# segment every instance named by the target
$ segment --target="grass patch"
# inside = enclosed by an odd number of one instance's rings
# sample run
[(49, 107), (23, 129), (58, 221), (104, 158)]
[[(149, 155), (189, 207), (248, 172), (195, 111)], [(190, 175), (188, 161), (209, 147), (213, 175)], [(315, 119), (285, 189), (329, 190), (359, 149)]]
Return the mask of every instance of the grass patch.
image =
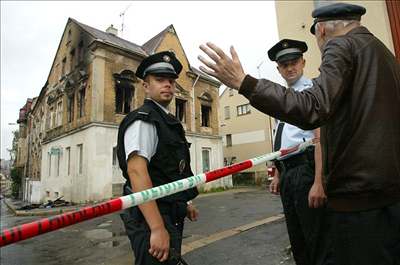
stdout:
[(232, 188), (226, 187), (214, 187), (210, 189), (205, 190), (204, 187), (199, 187), (201, 188), (198, 188), (199, 193), (201, 194), (214, 193), (226, 191), (231, 189)]

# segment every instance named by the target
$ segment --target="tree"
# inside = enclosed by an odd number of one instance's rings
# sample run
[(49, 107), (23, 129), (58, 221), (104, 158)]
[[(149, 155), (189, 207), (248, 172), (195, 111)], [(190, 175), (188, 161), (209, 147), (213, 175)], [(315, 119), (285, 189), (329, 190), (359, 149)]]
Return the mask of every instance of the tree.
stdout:
[(11, 174), (10, 172), (12, 183), (11, 188), (12, 192), (12, 196), (15, 198), (19, 198), (22, 181), (22, 172), (21, 168), (17, 168), (15, 167), (11, 169)]
[(15, 167), (15, 163), (18, 153), (18, 149), (19, 131), (17, 130), (13, 132), (13, 136), (14, 135), (11, 149), (7, 149), (10, 155), (10, 157), (12, 168), (10, 173), (12, 181), (12, 187), (11, 185), (12, 192), (12, 196), (15, 198), (19, 198), (20, 194), (20, 190), (22, 185), (22, 172), (21, 168), (19, 168)]

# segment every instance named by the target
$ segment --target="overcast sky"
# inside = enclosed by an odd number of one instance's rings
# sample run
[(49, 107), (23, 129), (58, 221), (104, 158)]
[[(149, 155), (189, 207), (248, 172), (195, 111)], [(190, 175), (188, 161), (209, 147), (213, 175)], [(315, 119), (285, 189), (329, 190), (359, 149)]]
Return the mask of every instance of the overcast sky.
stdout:
[[(278, 41), (278, 37), (274, 1), (263, 2), (259, 1), (251, 2), (225, 1), (221, 2), (207, 1), (203, 2), (141, 1), (110, 2), (106, 1), (97, 2), (65, 1), (41, 2), (1, 1), (1, 158), (9, 159), (9, 155), (5, 148), (11, 148), (12, 136), (12, 131), (17, 129), (18, 125), (12, 125), (18, 118), (19, 110), (25, 103), (28, 97), (32, 98), (38, 96), (48, 76), (59, 42), (67, 21), (68, 17), (101, 30), (105, 30), (111, 23), (120, 30), (122, 21), (120, 14), (125, 10), (123, 38), (140, 45), (148, 40), (171, 24), (173, 24), (191, 64), (198, 68), (200, 64), (196, 57), (202, 52), (197, 47), (209, 40), (228, 51), (230, 45), (234, 45), (246, 72), (256, 77), (262, 76), (282, 83), (273, 63), (267, 60), (267, 50)], [(256, 67), (261, 64), (260, 69)]]

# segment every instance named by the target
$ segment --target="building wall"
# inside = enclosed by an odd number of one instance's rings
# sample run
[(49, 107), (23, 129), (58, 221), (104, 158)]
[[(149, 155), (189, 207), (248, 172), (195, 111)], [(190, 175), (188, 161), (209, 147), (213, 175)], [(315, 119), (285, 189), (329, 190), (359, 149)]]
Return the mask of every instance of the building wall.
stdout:
[[(117, 141), (117, 127), (113, 126), (98, 124), (92, 124), (79, 131), (72, 134), (61, 137), (43, 145), (42, 174), (41, 200), (56, 199), (56, 192), (58, 192), (58, 196), (64, 195), (64, 199), (68, 201), (78, 202), (95, 201), (103, 200), (112, 197), (112, 184), (116, 181), (113, 177), (112, 154)], [(50, 154), (52, 149), (57, 148), (61, 150), (59, 172), (57, 176), (57, 154)], [(82, 169), (82, 173), (79, 173), (79, 150), (78, 145), (82, 144), (83, 152)], [(70, 169), (68, 175), (68, 146), (70, 149)], [(122, 184), (123, 180), (121, 175), (120, 181)], [(49, 162), (51, 156), (51, 167)]]
[[(321, 55), (314, 36), (310, 32), (310, 27), (312, 24), (313, 19), (310, 15), (315, 8), (315, 3), (321, 1), (275, 1), (278, 29), (280, 39), (288, 38), (302, 40), (306, 42), (309, 48), (307, 52), (303, 55), (306, 59), (305, 76), (312, 78), (319, 76), (318, 68), (321, 62)], [(346, 2), (354, 4), (358, 4), (364, 6), (367, 10), (366, 14), (362, 17), (361, 23), (364, 25), (376, 36), (394, 53), (394, 50), (387, 10), (385, 1), (380, 0), (378, 1), (328, 1), (331, 2)]]
[[(40, 95), (32, 112), (30, 137), (36, 141), (35, 149), (38, 154), (32, 158), (30, 164), (31, 172), (40, 172), (38, 177), (27, 180), (26, 192), (30, 200), (37, 195), (30, 192), (30, 186), (40, 189), (40, 200), (54, 199), (62, 195), (66, 201), (80, 202), (104, 200), (121, 193), (121, 186), (124, 180), (113, 155), (113, 149), (116, 145), (118, 125), (126, 114), (116, 113), (115, 75), (127, 70), (134, 73), (143, 57), (134, 53), (120, 49), (99, 40), (95, 40), (71, 20), (66, 26), (47, 82)], [(177, 97), (187, 100), (186, 121), (183, 125), (195, 144), (191, 149), (192, 159), (196, 171), (202, 173), (201, 148), (209, 148), (211, 156), (210, 168), (214, 169), (223, 166), (222, 153), (222, 142), (218, 134), (218, 83), (199, 78), (192, 73), (176, 34), (172, 31), (166, 34), (157, 50), (173, 49), (183, 63), (184, 68), (177, 82), (180, 87), (177, 92)], [(133, 78), (134, 92), (131, 103), (131, 111), (142, 104), (145, 97), (141, 79)], [(201, 127), (201, 106), (205, 96), (212, 108), (209, 127)], [(84, 115), (79, 118), (79, 92), (85, 88)], [(78, 173), (78, 147), (81, 143), (83, 147), (82, 173)], [(73, 120), (68, 122), (68, 99), (73, 98)], [(68, 175), (67, 160), (67, 147), (70, 148), (70, 172)], [(40, 188), (29, 184), (31, 180), (41, 180)], [(226, 186), (230, 183), (225, 180), (205, 186), (212, 187), (219, 183)], [(175, 113), (175, 102), (172, 101), (169, 108), (171, 112)], [(61, 103), (61, 121), (57, 109)], [(82, 55), (78, 57), (78, 46), (82, 51)], [(41, 170), (37, 171), (38, 166)]]
[[(189, 77), (188, 73), (191, 72), (190, 66), (183, 49), (177, 36), (174, 31), (167, 33), (157, 49), (157, 51), (170, 50), (172, 49), (175, 53), (177, 57), (182, 63), (183, 68), (179, 78), (177, 79), (177, 83), (190, 93), (192, 100), (188, 101), (189, 107), (188, 117), (186, 126), (188, 131), (199, 133), (203, 135), (219, 135), (218, 120), (218, 88), (220, 87), (201, 78), (196, 81), (197, 76)], [(201, 127), (201, 108), (202, 100), (199, 98), (206, 93), (212, 98), (211, 107), (210, 127)], [(188, 119), (192, 116), (193, 110), (193, 101), (194, 103), (194, 119)], [(191, 90), (195, 84), (194, 91)], [(191, 124), (194, 123), (194, 126)]]
[[(271, 118), (265, 114), (260, 112), (251, 106), (249, 114), (238, 116), (237, 107), (250, 103), (247, 99), (242, 96), (235, 90), (231, 90), (227, 88), (220, 97), (220, 111), (219, 115), (220, 123), (220, 131), (223, 138), (223, 153), (227, 163), (234, 163), (249, 159), (272, 151), (272, 135), (271, 126), (273, 129), (273, 122)], [(245, 172), (256, 172), (256, 175), (264, 175), (266, 172), (266, 165), (258, 165), (258, 166), (242, 171)], [(226, 118), (225, 111), (226, 106), (230, 106), (230, 115), (229, 119)], [(231, 134), (232, 146), (227, 146), (227, 135)], [(237, 157), (233, 162), (231, 159), (232, 157)]]
[[(194, 135), (189, 133), (186, 136), (189, 143), (191, 143), (190, 151), (191, 161), (191, 166), (192, 170), (195, 175), (199, 174), (204, 173), (203, 168), (204, 168), (203, 161), (203, 154), (202, 149), (208, 149), (210, 153), (210, 170), (212, 170), (223, 167), (223, 148), (222, 141), (220, 137), (214, 137)], [(232, 176), (227, 176), (225, 177), (206, 184), (201, 186), (205, 189), (203, 190), (208, 190), (212, 188), (221, 187), (232, 187)]]

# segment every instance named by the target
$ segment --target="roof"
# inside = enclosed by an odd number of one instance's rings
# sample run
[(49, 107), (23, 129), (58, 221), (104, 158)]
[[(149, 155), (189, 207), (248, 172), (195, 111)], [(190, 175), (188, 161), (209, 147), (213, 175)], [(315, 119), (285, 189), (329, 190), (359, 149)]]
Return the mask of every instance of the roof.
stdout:
[[(79, 22), (74, 19), (70, 18), (70, 20), (76, 23), (84, 30), (94, 37), (96, 39), (100, 39), (107, 43), (109, 43), (125, 49), (130, 50), (136, 53), (146, 56), (154, 53), (158, 47), (165, 36), (166, 33), (171, 30), (175, 31), (172, 24), (168, 26), (163, 30), (141, 46), (126, 40), (114, 35), (94, 28)], [(190, 70), (197, 75), (199, 75), (203, 78), (207, 80), (220, 85), (220, 82), (214, 78), (210, 76), (191, 66), (190, 65)]]
[(206, 74), (194, 67), (190, 66), (190, 69), (194, 74), (199, 75), (203, 78), (216, 84), (220, 86), (222, 83), (213, 77), (207, 74)]
[(112, 34), (94, 28), (79, 22), (75, 19), (69, 18), (70, 20), (79, 25), (82, 29), (88, 33), (93, 37), (96, 39), (99, 39), (107, 43), (109, 43), (124, 49), (133, 51), (134, 52), (142, 55), (147, 56), (147, 54), (145, 50), (140, 46), (134, 43), (128, 41)]
[(142, 45), (142, 48), (149, 54), (153, 54), (163, 39), (165, 34), (172, 28), (173, 30), (173, 25), (171, 24), (162, 31), (156, 35), (148, 41)]

